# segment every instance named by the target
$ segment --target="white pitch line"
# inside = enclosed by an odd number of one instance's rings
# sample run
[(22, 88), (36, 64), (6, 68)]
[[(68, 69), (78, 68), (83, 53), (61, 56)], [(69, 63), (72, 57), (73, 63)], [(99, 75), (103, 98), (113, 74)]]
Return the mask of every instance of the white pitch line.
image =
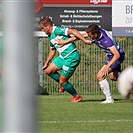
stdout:
[(133, 122), (133, 120), (127, 120), (121, 119), (123, 120), (81, 120), (77, 121), (79, 120), (75, 121), (38, 121), (38, 123), (43, 124), (50, 124), (63, 123), (105, 123), (118, 122)]

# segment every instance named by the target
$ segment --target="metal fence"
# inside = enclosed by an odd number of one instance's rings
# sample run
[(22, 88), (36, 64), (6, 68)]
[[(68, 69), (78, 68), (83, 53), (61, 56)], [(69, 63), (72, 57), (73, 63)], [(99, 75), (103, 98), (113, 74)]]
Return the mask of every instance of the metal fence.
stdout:
[[(70, 79), (69, 81), (73, 84), (76, 90), (81, 94), (101, 94), (101, 91), (96, 77), (97, 73), (104, 64), (107, 59), (106, 55), (95, 45), (90, 45), (92, 46), (83, 43), (82, 41), (76, 41), (76, 45), (81, 55), (81, 61), (74, 74)], [(49, 94), (57, 94), (59, 93), (58, 90), (60, 87), (60, 85), (44, 73), (43, 73), (41, 69), (46, 60), (49, 50), (49, 43), (47, 39), (48, 38), (36, 38), (36, 42), (38, 45), (38, 77), (39, 85), (40, 87), (45, 89)], [(126, 54), (126, 56), (125, 60), (122, 65), (122, 68), (124, 68), (132, 64), (133, 64), (133, 38), (125, 37), (117, 37), (116, 39), (124, 50)], [(112, 93), (117, 93), (117, 82), (112, 81), (108, 78), (106, 79), (110, 82), (110, 86)], [(67, 94), (65, 91), (63, 94)]]

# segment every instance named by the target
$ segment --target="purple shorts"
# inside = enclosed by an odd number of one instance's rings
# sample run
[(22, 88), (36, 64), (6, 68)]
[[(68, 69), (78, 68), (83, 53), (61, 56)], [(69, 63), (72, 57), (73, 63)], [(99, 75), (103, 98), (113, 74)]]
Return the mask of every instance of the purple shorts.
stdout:
[[(118, 70), (119, 72), (123, 71), (121, 69), (121, 63), (123, 62), (125, 58), (125, 54), (123, 52), (121, 55), (120, 53), (120, 58), (112, 65), (109, 67), (111, 68), (113, 72)], [(113, 57), (113, 55), (109, 55), (108, 58), (109, 59), (105, 62), (105, 66), (106, 65), (110, 62)]]

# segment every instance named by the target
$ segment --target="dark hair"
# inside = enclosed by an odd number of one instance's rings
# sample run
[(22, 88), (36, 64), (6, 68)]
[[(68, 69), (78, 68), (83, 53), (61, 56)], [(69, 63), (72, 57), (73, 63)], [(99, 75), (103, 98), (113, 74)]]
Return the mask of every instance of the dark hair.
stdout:
[(90, 25), (89, 26), (86, 30), (87, 33), (91, 32), (91, 34), (95, 34), (95, 33), (99, 34), (100, 33), (100, 29), (98, 25), (94, 24)]
[(53, 26), (53, 22), (52, 21), (49, 17), (47, 17), (43, 18), (40, 22), (40, 24), (42, 24), (44, 26), (48, 25)]

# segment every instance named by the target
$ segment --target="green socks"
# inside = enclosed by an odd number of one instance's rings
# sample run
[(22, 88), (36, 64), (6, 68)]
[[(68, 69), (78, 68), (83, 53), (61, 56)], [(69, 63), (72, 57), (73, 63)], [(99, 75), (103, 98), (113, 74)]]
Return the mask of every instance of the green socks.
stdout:
[(50, 75), (51, 78), (58, 82), (59, 82), (60, 74), (57, 72), (53, 73), (55, 74)]
[[(74, 96), (78, 95), (77, 91), (76, 91), (71, 83), (67, 82), (66, 84), (62, 84), (62, 86), (65, 90), (66, 91), (72, 95)], [(60, 74), (57, 72), (53, 73), (55, 74), (50, 75), (50, 77), (59, 83)]]
[(65, 90), (66, 91), (72, 95), (74, 96), (78, 95), (77, 91), (76, 91), (71, 83), (67, 82), (66, 84), (62, 84), (62, 86)]

